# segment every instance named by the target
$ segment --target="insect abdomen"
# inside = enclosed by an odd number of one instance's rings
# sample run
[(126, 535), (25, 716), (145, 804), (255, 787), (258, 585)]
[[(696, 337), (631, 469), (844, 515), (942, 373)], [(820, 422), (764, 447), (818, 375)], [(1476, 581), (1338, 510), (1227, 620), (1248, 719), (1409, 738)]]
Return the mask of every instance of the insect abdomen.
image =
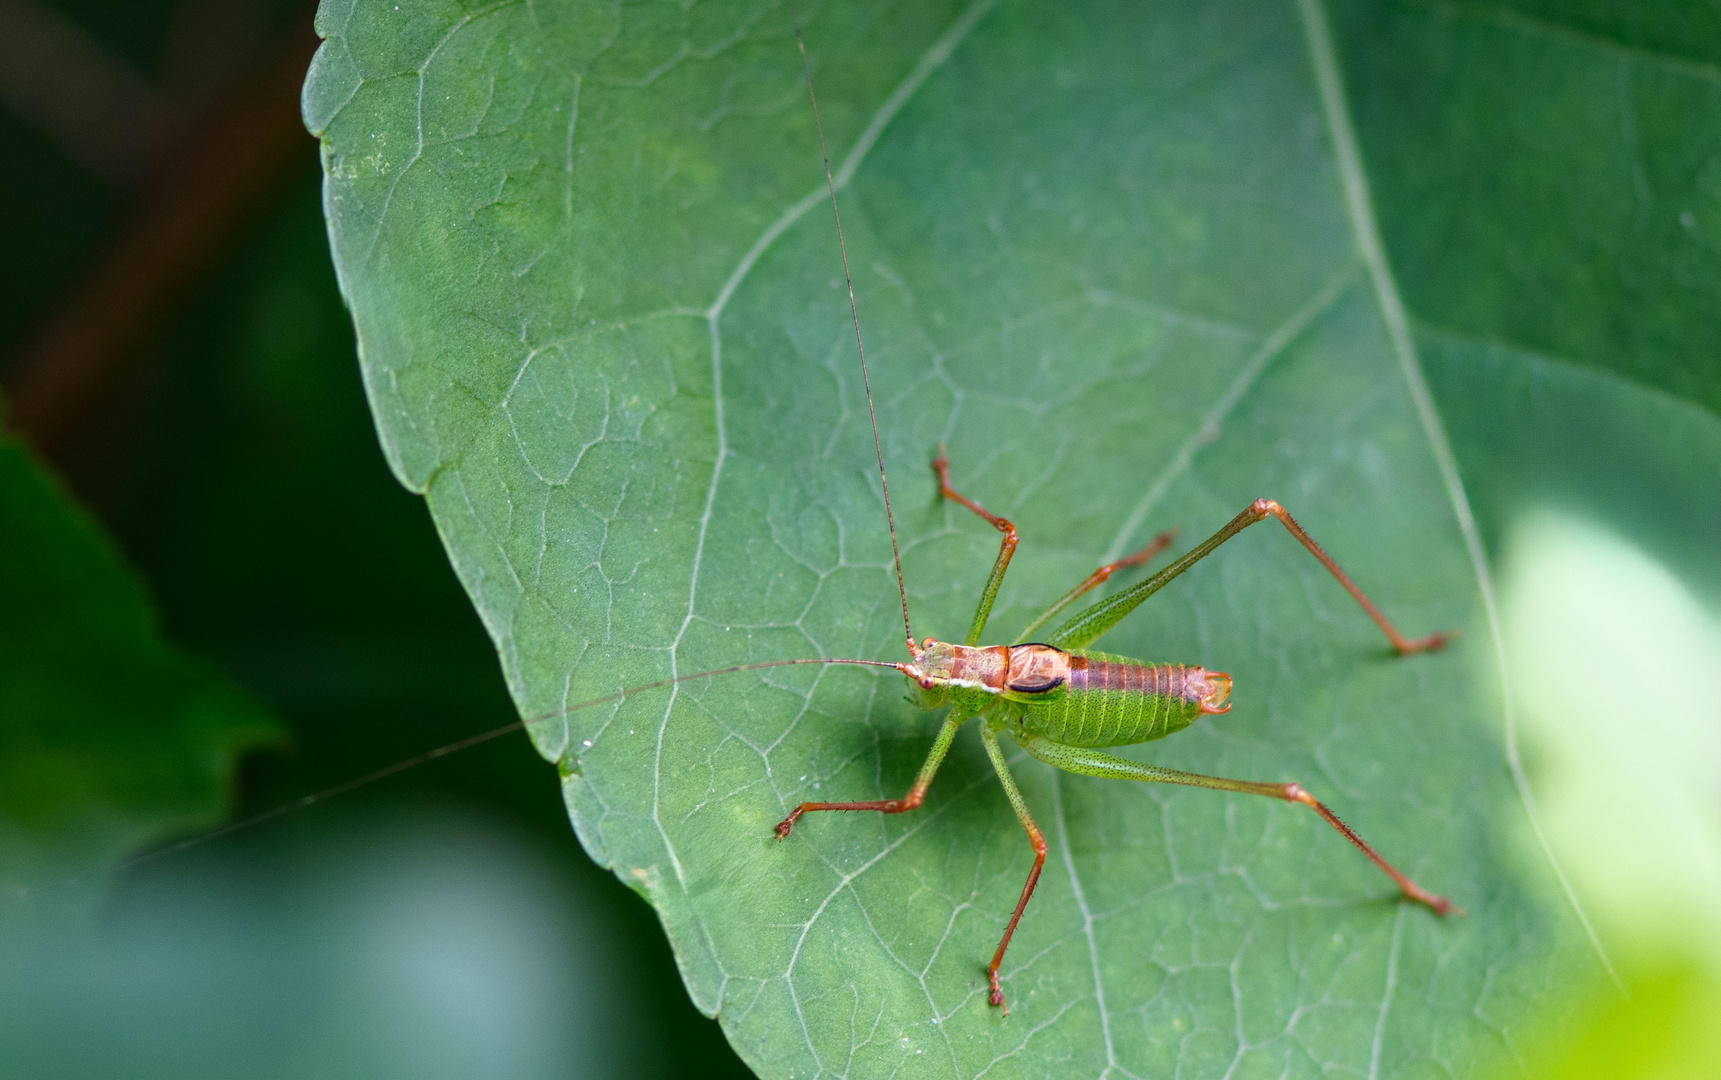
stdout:
[(1203, 713), (1202, 700), (1213, 701), (1217, 688), (1203, 668), (1174, 664), (1145, 664), (1123, 657), (1091, 652), (1071, 654), (1066, 690), (1057, 700), (1030, 704), (1022, 713), (1027, 729), (1069, 746), (1102, 747), (1133, 744), (1163, 738), (1188, 726)]

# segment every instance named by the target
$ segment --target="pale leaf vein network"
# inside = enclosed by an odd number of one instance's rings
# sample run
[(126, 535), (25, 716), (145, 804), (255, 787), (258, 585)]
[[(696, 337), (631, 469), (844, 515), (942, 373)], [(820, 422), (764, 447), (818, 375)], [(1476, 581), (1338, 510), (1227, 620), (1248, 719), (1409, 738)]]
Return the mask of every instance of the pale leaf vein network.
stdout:
[[(716, 446), (710, 479), (697, 529), (684, 618), (669, 647), (670, 678), (679, 677), (679, 646), (696, 617), (699, 582), (705, 546), (729, 450), (724, 411), (721, 316), (730, 299), (762, 254), (789, 228), (823, 198), (825, 189), (822, 185), (787, 208), (748, 249), (705, 313), (711, 344), (712, 393)], [(926, 80), (940, 66), (997, 0), (975, 0), (946, 30), (878, 109), (839, 169), (834, 180), (839, 189), (846, 186), (887, 125)], [(673, 841), (662, 819), (663, 754), (669, 720), (679, 693), (673, 686), (658, 723), (653, 754), (651, 818), (675, 876), (677, 886), (685, 896), (689, 882)], [(704, 920), (693, 914), (707, 950), (725, 980), (727, 976)], [(709, 1003), (713, 1009), (721, 1003), (721, 989), (718, 1002)]]

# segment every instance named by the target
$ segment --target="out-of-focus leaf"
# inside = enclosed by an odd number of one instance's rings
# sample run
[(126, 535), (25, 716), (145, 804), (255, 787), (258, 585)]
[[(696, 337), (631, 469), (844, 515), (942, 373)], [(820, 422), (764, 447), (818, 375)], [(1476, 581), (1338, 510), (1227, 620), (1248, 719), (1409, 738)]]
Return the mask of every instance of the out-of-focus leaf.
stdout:
[(1690, 3), (1489, 3), (1456, 5), (1339, 0), (1334, 12), (1357, 126), (1388, 248), (1410, 309), (1422, 320), (1454, 333), (1555, 356), (1572, 363), (1612, 371), (1721, 413), (1721, 111), (1721, 26), (1712, 7)]
[[(769, 829), (795, 801), (900, 794), (924, 754), (935, 721), (903, 705), (900, 681), (845, 669), (732, 676), (536, 723), (539, 748), (560, 765), (573, 823), (590, 852), (658, 905), (693, 996), (763, 1075), (1264, 1074), (1466, 1072), (1511, 1050), (1532, 1002), (1596, 968), (1567, 909), (1545, 900), (1544, 866), (1513, 867), (1508, 837), (1522, 813), (1496, 741), (1488, 625), (1471, 617), (1478, 587), (1409, 349), (1382, 264), (1358, 257), (1374, 240), (1340, 105), (1316, 3), (1170, 9), (980, 3), (874, 12), (836, 4), (808, 13), (809, 48), (839, 177), (917, 633), (960, 635), (995, 549), (996, 533), (933, 497), (927, 459), (948, 442), (960, 487), (1017, 522), (1025, 539), (990, 635), (999, 641), (1097, 564), (1176, 524), (1191, 543), (1261, 494), (1280, 498), (1407, 629), (1465, 626), (1462, 648), (1399, 662), (1328, 577), (1273, 527), (1251, 530), (1107, 638), (1114, 651), (1225, 668), (1237, 679), (1236, 709), (1139, 756), (1182, 769), (1304, 781), (1409, 871), (1470, 909), (1447, 922), (1393, 901), (1390, 886), (1314, 817), (1262, 800), (1068, 777), (1024, 761), (1019, 778), (1053, 845), (1048, 869), (1004, 969), (1010, 1017), (986, 1006), (983, 969), (1028, 869), (1028, 845), (967, 733), (917, 816), (810, 817), (781, 845)], [(902, 630), (836, 245), (787, 12), (763, 4), (611, 9), (591, 5), (326, 4), (304, 111), (324, 143), (330, 230), (385, 451), (404, 484), (424, 493), (528, 716), (664, 676), (783, 656), (899, 656)]]
[(276, 736), (275, 724), (261, 709), (212, 671), (164, 641), (143, 588), (93, 522), (73, 504), (19, 443), (0, 440), (0, 891), (0, 920), (69, 909), (62, 894), (46, 905), (31, 902), (31, 891), (75, 878), (87, 886), (129, 852), (169, 834), (211, 824), (224, 812), (237, 754)]

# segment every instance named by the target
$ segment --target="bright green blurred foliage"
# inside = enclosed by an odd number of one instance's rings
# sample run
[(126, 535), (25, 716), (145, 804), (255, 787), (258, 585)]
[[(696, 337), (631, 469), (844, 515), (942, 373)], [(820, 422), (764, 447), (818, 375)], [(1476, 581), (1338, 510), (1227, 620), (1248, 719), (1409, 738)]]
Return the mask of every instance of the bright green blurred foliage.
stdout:
[(1503, 609), (1513, 700), (1521, 719), (1527, 752), (1536, 762), (1546, 835), (1603, 934), (1635, 956), (1721, 967), (1721, 793), (1721, 728), (1714, 713), (1721, 698), (1721, 625), (1677, 578), (1614, 536), (1569, 519), (1537, 515), (1521, 521), (1507, 554)]
[[(1721, 662), (1721, 621), (1680, 580), (1640, 550), (1581, 519), (1544, 513), (1522, 519), (1506, 552), (1504, 612), (1513, 697), (1542, 810), (1543, 832), (1613, 958), (1624, 990), (1603, 979), (1574, 989), (1556, 1006), (1577, 1037), (1553, 1030), (1528, 1057), (1534, 1074), (1557, 1078), (1698, 1078), (1712, 1076), (1721, 1057), (1721, 785)], [(1541, 840), (1527, 833), (1520, 839), (1530, 859), (1538, 853)]]
[(1530, 1040), (1524, 1061), (1527, 1075), (1543, 1080), (1704, 1080), (1714, 1076), (1721, 1049), (1716, 1019), (1721, 1013), (1721, 982), (1713, 968), (1674, 962), (1642, 964), (1626, 953), (1621, 969), (1624, 991), (1611, 983), (1594, 985), (1571, 994), (1559, 1004), (1559, 1021), (1547, 1024), (1548, 1031)]

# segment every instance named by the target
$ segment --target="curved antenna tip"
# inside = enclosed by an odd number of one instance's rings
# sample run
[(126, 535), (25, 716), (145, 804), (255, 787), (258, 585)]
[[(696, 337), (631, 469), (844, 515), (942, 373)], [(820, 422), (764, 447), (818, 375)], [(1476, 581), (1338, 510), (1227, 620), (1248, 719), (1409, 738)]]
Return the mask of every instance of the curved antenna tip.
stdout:
[(862, 339), (857, 303), (846, 248), (829, 154), (818, 107), (802, 30), (794, 0), (789, 0), (789, 8), (815, 122), (838, 238), (853, 322), (881, 482), (881, 491), (885, 508), (905, 630), (912, 651), (913, 638), (899, 549), (888, 491), (888, 485), (872, 392), (870, 386), (870, 375)]

